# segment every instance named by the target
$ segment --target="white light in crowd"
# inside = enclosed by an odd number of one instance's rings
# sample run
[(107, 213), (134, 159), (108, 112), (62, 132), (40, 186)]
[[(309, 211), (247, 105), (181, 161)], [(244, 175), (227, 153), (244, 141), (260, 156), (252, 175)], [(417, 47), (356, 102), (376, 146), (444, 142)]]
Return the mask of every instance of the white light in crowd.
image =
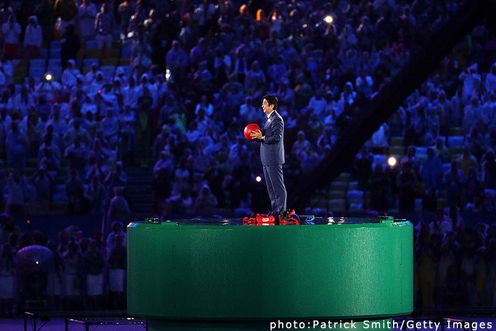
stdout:
[(166, 80), (170, 80), (169, 79), (171, 75), (171, 73), (170, 69), (166, 69), (165, 78)]
[(387, 162), (390, 167), (395, 167), (397, 164), (397, 159), (393, 156), (392, 156), (388, 158)]
[(324, 22), (328, 24), (332, 24), (333, 22), (333, 17), (330, 15), (328, 15), (324, 17)]
[(261, 176), (256, 176), (255, 180), (258, 182), (261, 182)]
[(35, 265), (36, 263), (38, 266), (39, 262), (40, 261), (35, 261)]
[(50, 73), (48, 73), (45, 75), (45, 79), (48, 81), (51, 81), (53, 77)]

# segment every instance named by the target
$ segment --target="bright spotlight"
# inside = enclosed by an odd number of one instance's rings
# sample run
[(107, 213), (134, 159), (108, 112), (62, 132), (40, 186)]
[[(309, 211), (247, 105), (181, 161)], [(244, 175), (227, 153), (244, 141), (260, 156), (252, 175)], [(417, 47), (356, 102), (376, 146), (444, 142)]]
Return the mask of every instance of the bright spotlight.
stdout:
[(50, 81), (54, 78), (53, 77), (50, 73), (46, 73), (48, 74), (45, 74), (45, 79), (46, 81)]
[(390, 167), (395, 167), (397, 164), (397, 159), (393, 156), (392, 156), (388, 158), (387, 162)]
[(333, 18), (331, 15), (328, 15), (324, 17), (324, 22), (328, 24), (332, 24), (334, 19)]
[(170, 69), (166, 69), (165, 75), (165, 79), (168, 80), (170, 79), (171, 73)]
[(256, 176), (255, 180), (257, 181), (255, 182), (261, 182), (262, 179), (261, 176)]

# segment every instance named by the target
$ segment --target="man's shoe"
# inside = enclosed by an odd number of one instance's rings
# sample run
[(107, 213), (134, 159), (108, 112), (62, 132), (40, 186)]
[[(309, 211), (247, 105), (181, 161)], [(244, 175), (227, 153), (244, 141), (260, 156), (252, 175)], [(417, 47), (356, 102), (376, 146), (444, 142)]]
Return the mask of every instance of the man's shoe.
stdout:
[(291, 209), (281, 212), (279, 216), (279, 224), (282, 225), (297, 225), (301, 222), (298, 216), (295, 212), (294, 209)]

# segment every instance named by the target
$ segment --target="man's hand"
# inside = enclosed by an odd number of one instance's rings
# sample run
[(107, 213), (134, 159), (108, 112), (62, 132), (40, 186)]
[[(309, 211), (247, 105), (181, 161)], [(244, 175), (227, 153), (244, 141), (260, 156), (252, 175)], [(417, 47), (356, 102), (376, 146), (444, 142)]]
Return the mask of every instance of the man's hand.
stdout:
[(264, 139), (264, 138), (261, 131), (259, 130), (256, 131), (251, 133), (251, 138), (254, 139)]

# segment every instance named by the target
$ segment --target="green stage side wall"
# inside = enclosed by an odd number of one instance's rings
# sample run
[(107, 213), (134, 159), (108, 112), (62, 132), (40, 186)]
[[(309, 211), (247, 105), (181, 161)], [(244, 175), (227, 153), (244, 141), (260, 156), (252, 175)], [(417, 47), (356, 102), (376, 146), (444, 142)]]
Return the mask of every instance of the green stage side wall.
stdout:
[(151, 224), (133, 223), (128, 227), (128, 312), (133, 315), (159, 319), (188, 320), (241, 320), (287, 318), (387, 317), (408, 314), (413, 311), (413, 228), (410, 222), (397, 222), (385, 221), (381, 223), (287, 226), (224, 226), (178, 225), (174, 223)]

